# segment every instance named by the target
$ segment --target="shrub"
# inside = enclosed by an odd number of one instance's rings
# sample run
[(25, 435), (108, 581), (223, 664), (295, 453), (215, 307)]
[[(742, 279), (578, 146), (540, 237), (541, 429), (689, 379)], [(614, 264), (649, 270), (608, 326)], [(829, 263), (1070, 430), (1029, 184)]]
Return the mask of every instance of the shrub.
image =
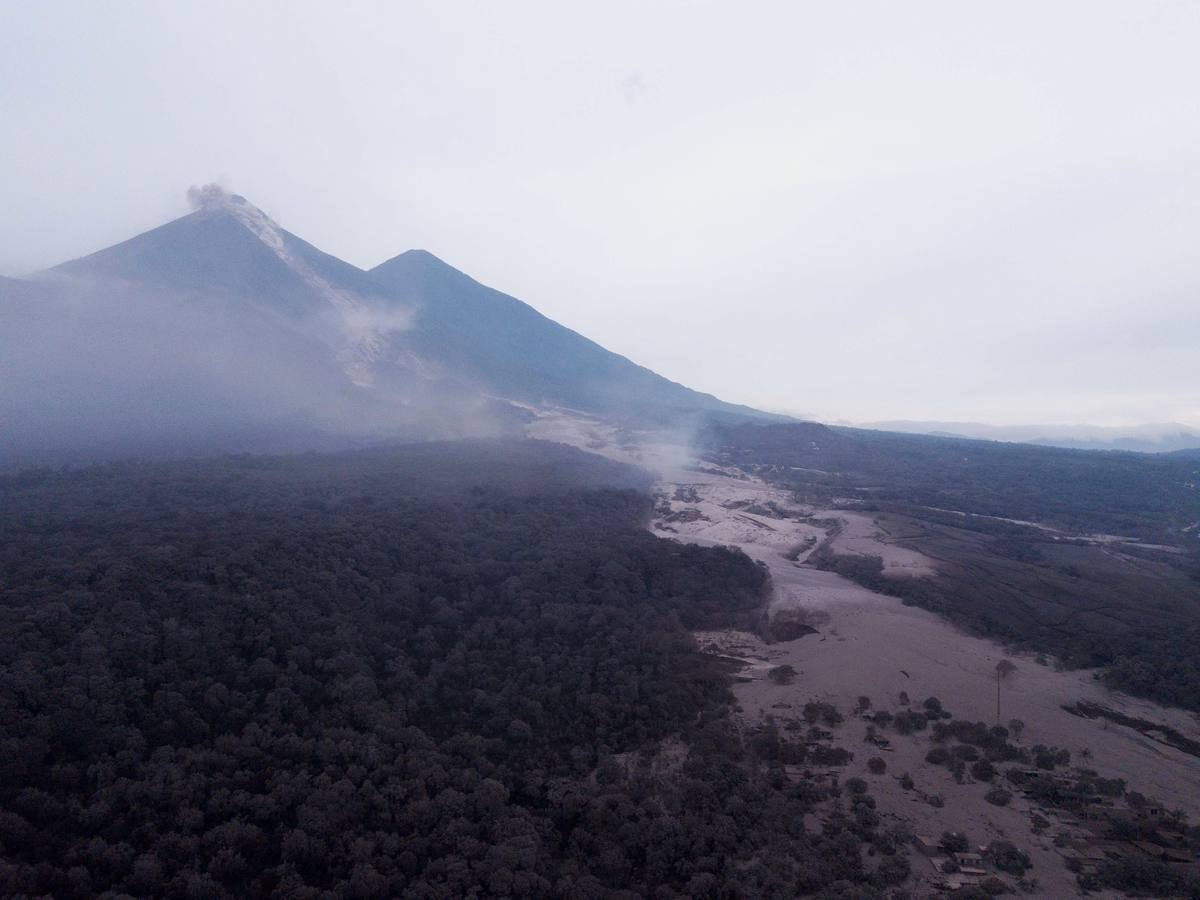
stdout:
[(997, 869), (1019, 877), (1024, 875), (1025, 871), (1032, 865), (1027, 854), (1008, 841), (997, 841), (990, 844), (987, 852)]
[(811, 726), (819, 721), (830, 727), (840, 724), (844, 719), (839, 711), (831, 704), (825, 702), (809, 701), (803, 708), (802, 715)]
[(984, 880), (979, 886), (983, 890), (992, 896), (998, 896), (1009, 892), (1009, 887), (999, 878), (993, 876)]
[(1070, 764), (1070, 752), (1066, 749), (1036, 745), (1032, 750), (1035, 765), (1039, 768), (1052, 771), (1056, 766), (1066, 766)]
[(992, 763), (985, 759), (980, 759), (973, 763), (971, 767), (971, 775), (978, 780), (990, 782), (995, 776), (996, 771)]
[(853, 759), (853, 754), (843, 748), (819, 745), (810, 749), (808, 756), (808, 762), (817, 765), (843, 766)]
[(915, 731), (925, 730), (927, 723), (927, 719), (925, 715), (921, 713), (908, 710), (904, 710), (897, 714), (893, 720), (893, 725), (900, 734), (909, 734)]
[(791, 665), (786, 664), (769, 669), (767, 674), (768, 678), (776, 684), (783, 685), (790, 684), (794, 679), (797, 673), (795, 669)]
[(985, 800), (992, 805), (1000, 806), (1004, 806), (1008, 805), (1013, 795), (1008, 791), (998, 786), (994, 786), (985, 795)]
[(990, 900), (991, 896), (983, 887), (976, 885), (966, 885), (956, 890), (947, 896), (955, 900)]
[(951, 756), (950, 752), (945, 747), (934, 747), (929, 750), (925, 758), (927, 762), (936, 765), (944, 765), (950, 760)]
[(901, 854), (894, 854), (883, 859), (875, 871), (875, 881), (884, 886), (897, 885), (903, 883), (909, 876), (911, 872), (911, 865), (907, 857)]
[(867, 762), (867, 769), (873, 774), (878, 775), (885, 774), (887, 767), (886, 763), (881, 757), (872, 757)]
[(863, 803), (856, 803), (853, 811), (860, 835), (867, 839), (880, 823), (880, 817), (871, 804)]

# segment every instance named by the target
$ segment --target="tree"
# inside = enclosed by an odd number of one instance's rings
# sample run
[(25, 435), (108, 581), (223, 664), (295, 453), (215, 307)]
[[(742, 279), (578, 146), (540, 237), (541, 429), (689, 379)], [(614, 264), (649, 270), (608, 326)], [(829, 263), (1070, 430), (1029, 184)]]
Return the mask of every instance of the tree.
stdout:
[(988, 895), (995, 896), (999, 896), (1009, 892), (1009, 887), (1000, 879), (994, 876), (991, 876), (984, 880), (979, 886), (982, 890), (986, 891)]
[(1017, 669), (1016, 665), (1006, 658), (1002, 658), (997, 664), (995, 668), (997, 691), (996, 721), (999, 726), (1001, 720), (1000, 707), (1000, 691), (1001, 683), (1007, 679)]
[(979, 759), (972, 764), (971, 769), (972, 776), (978, 780), (983, 781), (991, 781), (995, 775), (995, 769), (992, 763), (986, 759)]
[[(5, 896), (379, 897), (398, 896), (633, 896), (653, 889), (670, 896), (816, 896), (836, 882), (841, 896), (874, 896), (878, 885), (860, 850), (880, 821), (863, 783), (840, 833), (825, 839), (796, 826), (830, 792), (747, 752), (727, 706), (729, 681), (698, 651), (690, 634), (701, 628), (747, 627), (762, 605), (767, 576), (747, 556), (725, 549), (666, 544), (644, 530), (645, 496), (599, 484), (564, 483), (556, 449), (498, 443), (470, 451), (457, 444), (354, 454), (117, 464), (67, 472), (0, 476), (0, 740), (6, 777), (0, 778), (0, 892)], [(817, 761), (818, 753), (765, 730), (764, 744), (779, 762)], [(672, 738), (688, 749), (679, 766), (656, 767), (640, 751)], [(848, 763), (847, 750), (827, 747), (829, 763)], [(837, 710), (825, 703), (817, 720), (838, 721)]]
[(947, 831), (942, 832), (940, 845), (945, 852), (952, 853), (965, 852), (970, 848), (970, 843), (966, 835), (960, 832)]
[(985, 800), (992, 805), (1000, 806), (1004, 806), (1008, 805), (1013, 795), (1008, 791), (998, 786), (993, 786), (985, 795)]
[(1020, 718), (1011, 718), (1008, 723), (1008, 730), (1019, 743), (1025, 726), (1025, 723)]
[(922, 713), (909, 710), (903, 710), (895, 716), (892, 723), (894, 728), (901, 734), (909, 734), (915, 731), (925, 730), (927, 723), (927, 717)]
[(879, 757), (873, 757), (867, 760), (867, 768), (872, 774), (881, 775), (885, 773), (887, 769), (886, 761)]
[(951, 753), (947, 748), (938, 746), (930, 749), (925, 756), (926, 761), (934, 765), (944, 765), (951, 760)]
[(994, 865), (1000, 870), (1019, 877), (1031, 866), (1030, 858), (1025, 852), (1020, 850), (1013, 844), (1007, 841), (996, 841), (989, 845), (987, 852)]
[(895, 853), (882, 859), (875, 872), (875, 878), (881, 885), (888, 886), (901, 884), (911, 875), (911, 864), (908, 857), (899, 853)]

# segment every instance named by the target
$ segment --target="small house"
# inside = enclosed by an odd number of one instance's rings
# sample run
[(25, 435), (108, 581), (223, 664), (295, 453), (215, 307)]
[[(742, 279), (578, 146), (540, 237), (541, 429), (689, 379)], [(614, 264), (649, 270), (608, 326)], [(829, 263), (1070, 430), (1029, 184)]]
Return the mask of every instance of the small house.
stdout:
[(927, 855), (937, 850), (939, 846), (939, 839), (929, 835), (918, 834), (913, 836), (913, 843), (919, 851)]

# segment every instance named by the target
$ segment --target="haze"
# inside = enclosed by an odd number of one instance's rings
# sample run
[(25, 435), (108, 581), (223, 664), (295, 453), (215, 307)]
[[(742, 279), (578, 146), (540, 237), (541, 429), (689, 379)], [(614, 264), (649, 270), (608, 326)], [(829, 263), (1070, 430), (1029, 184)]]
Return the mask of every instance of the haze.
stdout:
[(678, 381), (728, 400), (835, 420), (933, 419), (995, 422), (1200, 423), (1200, 310), (1194, 241), (1200, 230), (1200, 6), (1184, 3), (853, 4), (605, 4), (588, 9), (556, 4), (51, 4), (7, 3), (0, 50), (0, 273), (23, 274), (106, 246), (186, 211), (185, 188), (215, 180), (249, 197), (289, 230), (363, 268), (420, 246), (608, 347)]

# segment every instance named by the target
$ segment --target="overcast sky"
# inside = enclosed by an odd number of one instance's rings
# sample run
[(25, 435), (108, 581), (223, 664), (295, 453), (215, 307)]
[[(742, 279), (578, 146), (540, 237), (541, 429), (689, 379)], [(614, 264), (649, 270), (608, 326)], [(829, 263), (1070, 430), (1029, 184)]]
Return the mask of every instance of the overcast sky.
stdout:
[(216, 180), (247, 197), (296, 234), (364, 268), (418, 246), (662, 374), (730, 400), (837, 420), (922, 419), (1116, 424), (1173, 420), (1200, 427), (1200, 2), (692, 3), (71, 3), (6, 1), (0, 29), (0, 273), (20, 274), (109, 245), (185, 212), (187, 186)]

